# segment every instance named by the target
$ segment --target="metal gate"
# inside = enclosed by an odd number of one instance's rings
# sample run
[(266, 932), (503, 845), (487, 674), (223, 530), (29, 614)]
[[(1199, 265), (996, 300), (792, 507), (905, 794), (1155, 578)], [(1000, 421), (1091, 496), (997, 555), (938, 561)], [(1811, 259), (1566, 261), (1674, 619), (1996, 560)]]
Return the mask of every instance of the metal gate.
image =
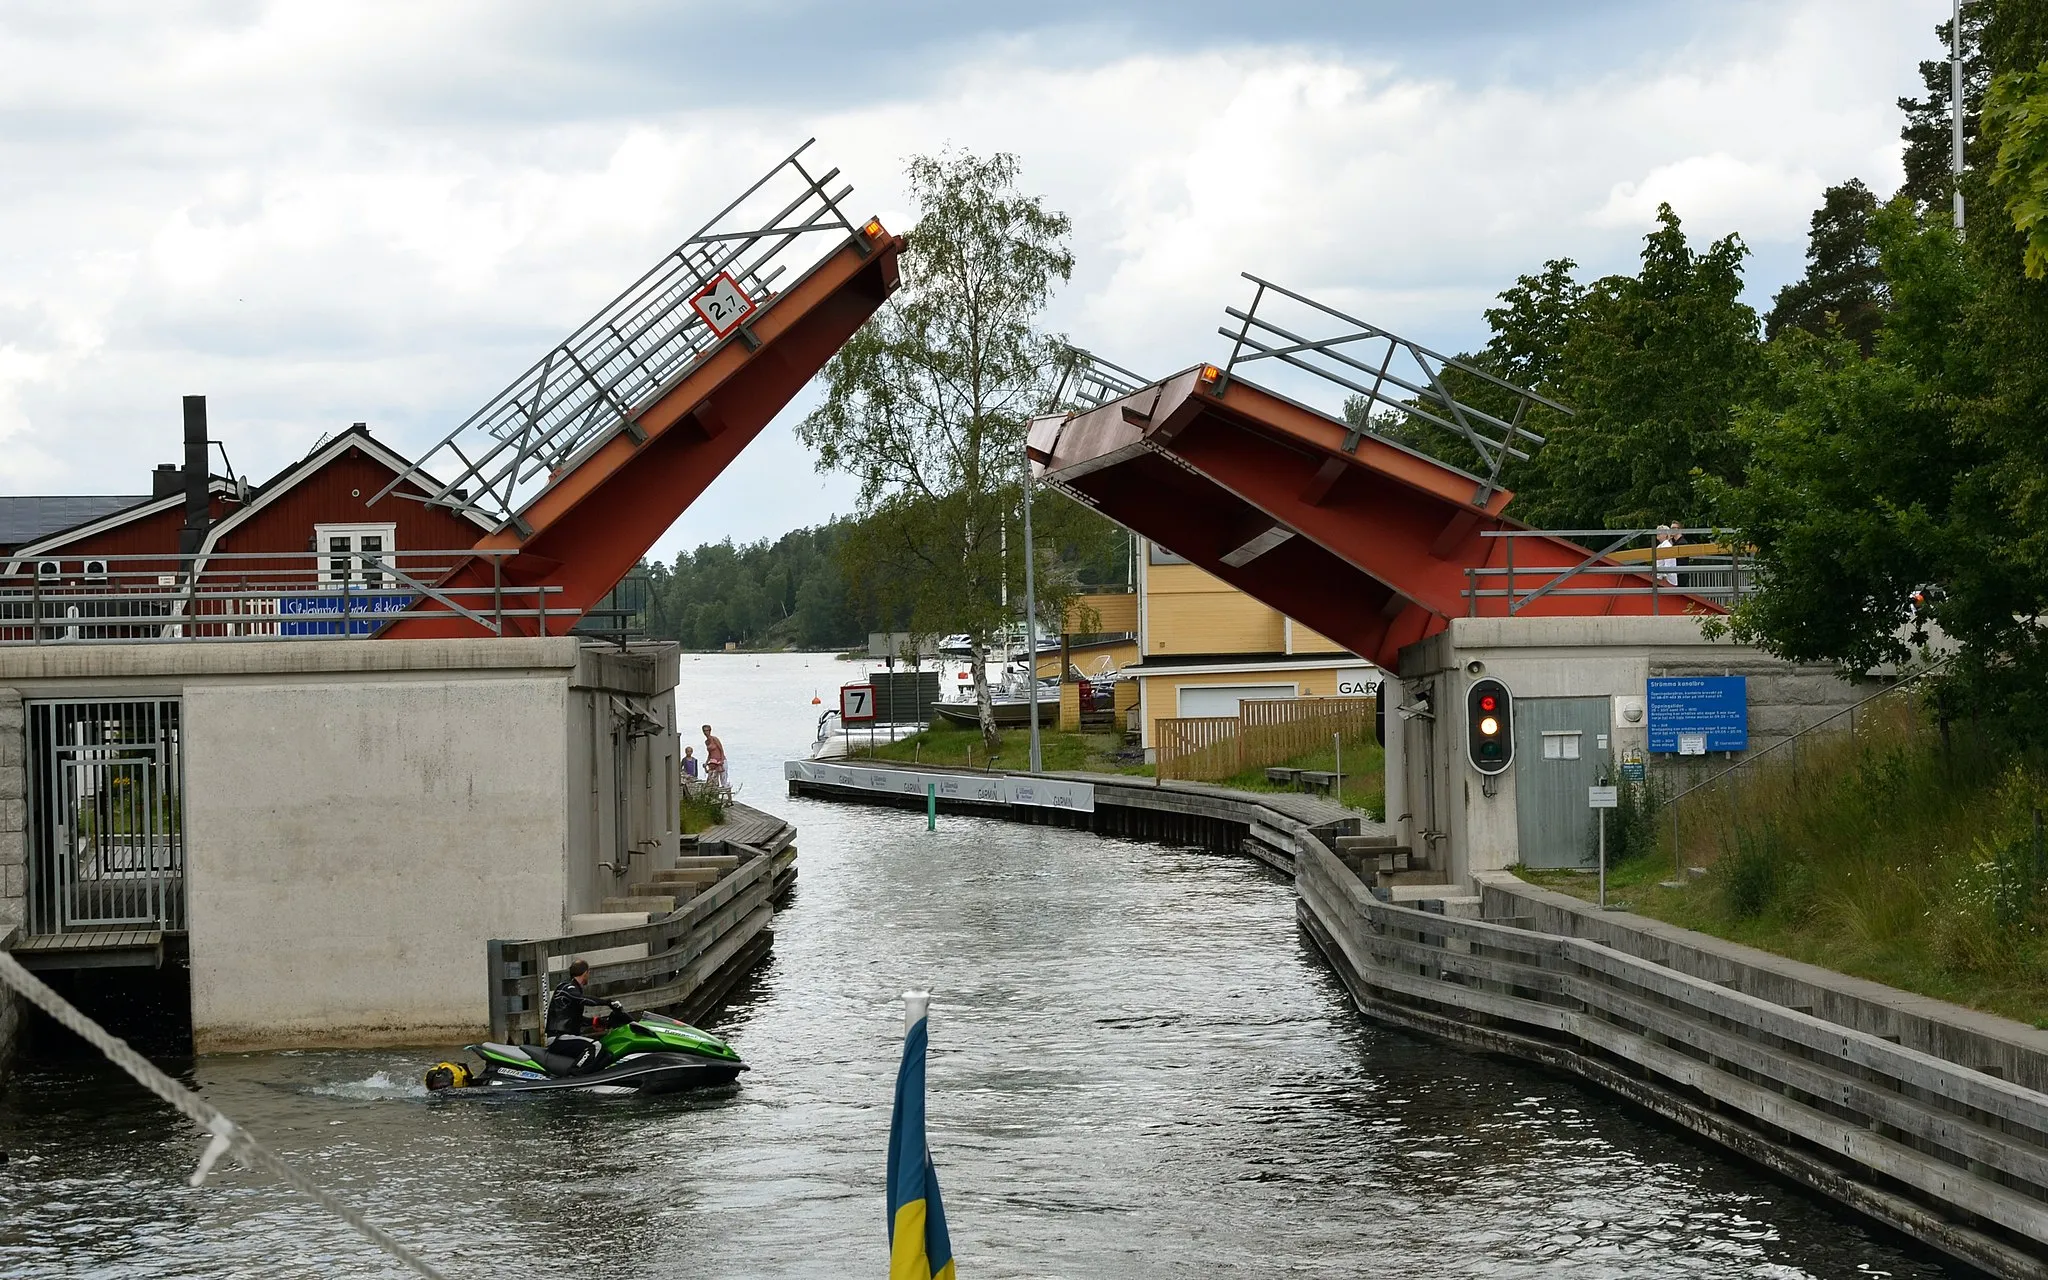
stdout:
[(1595, 864), (1594, 831), (1587, 791), (1608, 768), (1609, 699), (1602, 697), (1585, 698), (1524, 698), (1515, 700), (1515, 769), (1519, 859), (1525, 867), (1582, 867)]
[(29, 932), (45, 934), (127, 928), (178, 930), (185, 928), (182, 742), (180, 704), (177, 699), (32, 701), (26, 704), (29, 808)]

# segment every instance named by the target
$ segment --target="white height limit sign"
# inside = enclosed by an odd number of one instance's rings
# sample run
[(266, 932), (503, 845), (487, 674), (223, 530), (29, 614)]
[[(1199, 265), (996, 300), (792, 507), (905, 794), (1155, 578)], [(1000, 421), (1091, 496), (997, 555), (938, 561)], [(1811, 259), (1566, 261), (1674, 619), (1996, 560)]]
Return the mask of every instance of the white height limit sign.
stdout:
[(734, 331), (753, 314), (756, 304), (739, 286), (729, 272), (721, 272), (705, 289), (691, 298), (690, 305), (718, 337), (724, 337)]

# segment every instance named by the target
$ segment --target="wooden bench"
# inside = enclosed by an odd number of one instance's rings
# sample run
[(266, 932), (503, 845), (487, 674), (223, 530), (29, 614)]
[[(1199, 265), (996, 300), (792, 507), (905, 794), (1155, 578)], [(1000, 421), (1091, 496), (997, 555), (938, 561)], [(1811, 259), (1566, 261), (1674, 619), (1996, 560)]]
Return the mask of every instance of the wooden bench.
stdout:
[(1298, 770), (1298, 788), (1305, 792), (1312, 792), (1328, 795), (1333, 789), (1337, 776), (1333, 771)]
[(1265, 770), (1266, 780), (1270, 783), (1287, 786), (1291, 789), (1298, 786), (1301, 772), (1298, 768), (1272, 767)]

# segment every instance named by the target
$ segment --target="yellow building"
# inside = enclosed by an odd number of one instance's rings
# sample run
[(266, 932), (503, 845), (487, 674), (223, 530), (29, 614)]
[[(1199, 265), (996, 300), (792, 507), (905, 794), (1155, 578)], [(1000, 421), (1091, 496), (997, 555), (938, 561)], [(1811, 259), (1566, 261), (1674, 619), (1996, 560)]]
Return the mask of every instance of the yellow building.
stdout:
[(1155, 543), (1140, 541), (1136, 623), (1138, 663), (1123, 670), (1137, 675), (1139, 730), (1148, 758), (1156, 743), (1156, 722), (1164, 718), (1235, 715), (1241, 700), (1318, 696), (1371, 696), (1381, 675), (1371, 663), (1232, 587)]

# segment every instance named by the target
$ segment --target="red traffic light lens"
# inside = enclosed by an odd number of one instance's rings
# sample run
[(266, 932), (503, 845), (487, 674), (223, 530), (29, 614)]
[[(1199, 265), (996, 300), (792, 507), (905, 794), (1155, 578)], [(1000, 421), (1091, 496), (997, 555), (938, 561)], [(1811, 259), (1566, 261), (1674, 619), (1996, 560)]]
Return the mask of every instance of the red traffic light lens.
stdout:
[(1497, 699), (1492, 694), (1482, 695), (1479, 703), (1481, 710), (1491, 712), (1497, 709)]

